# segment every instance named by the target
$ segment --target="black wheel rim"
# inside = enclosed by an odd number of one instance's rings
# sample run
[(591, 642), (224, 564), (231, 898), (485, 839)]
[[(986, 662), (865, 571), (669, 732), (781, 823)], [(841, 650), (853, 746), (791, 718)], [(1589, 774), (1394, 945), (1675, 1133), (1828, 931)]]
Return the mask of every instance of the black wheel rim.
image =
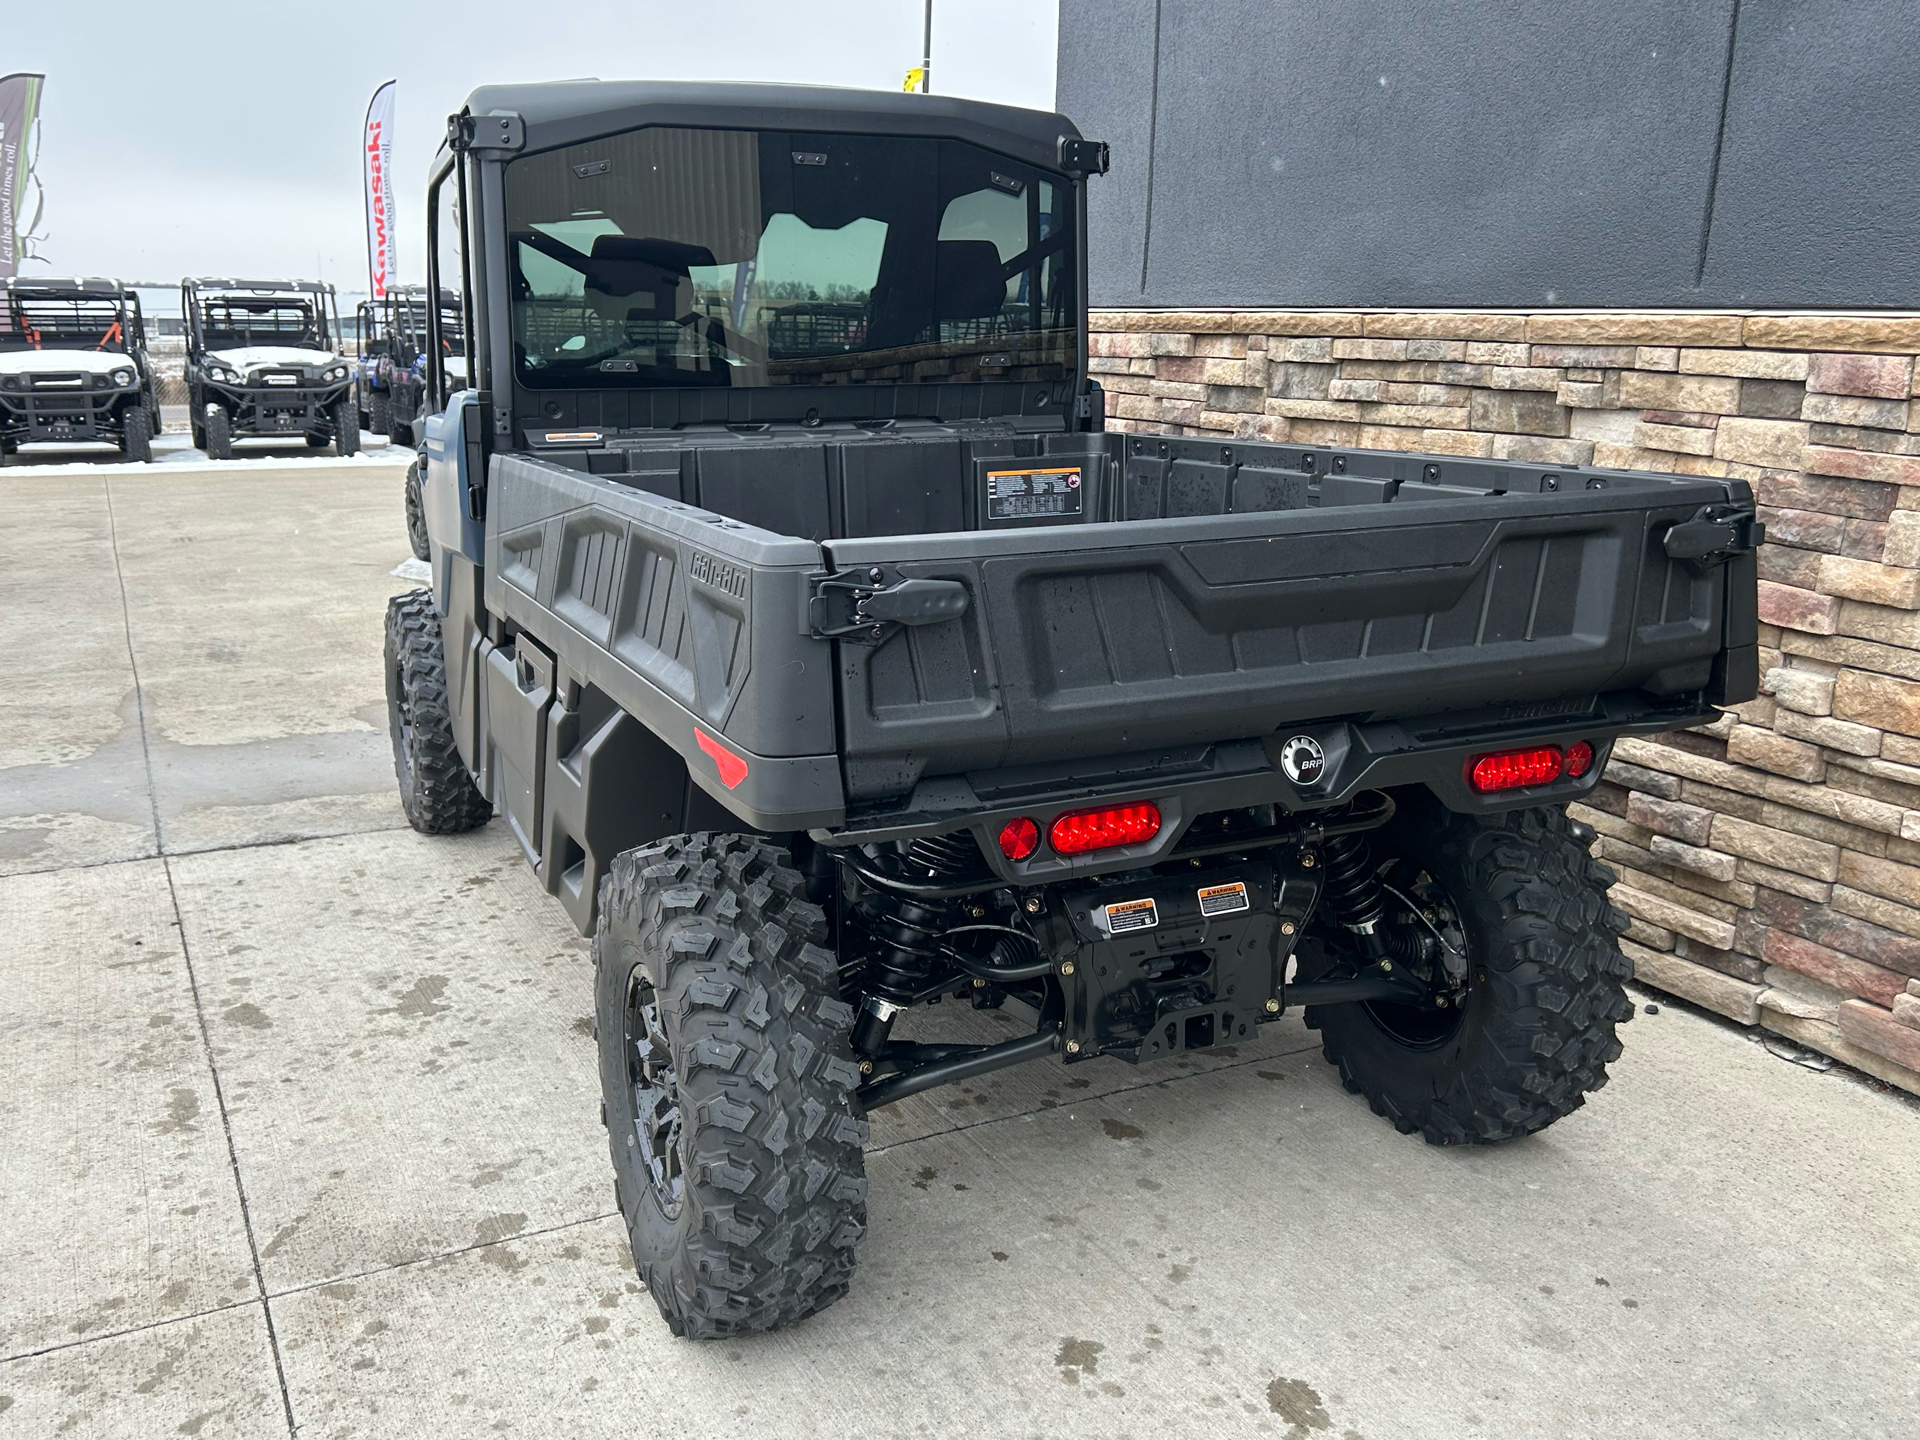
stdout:
[(664, 1217), (675, 1219), (684, 1201), (683, 1123), (669, 1047), (661, 1025), (657, 994), (637, 965), (630, 974), (623, 1021), (622, 1052), (626, 1056), (628, 1085), (633, 1104), (633, 1144), (645, 1164), (647, 1183)]
[[(1458, 1036), (1474, 1000), (1474, 982), (1479, 962), (1474, 945), (1461, 922), (1463, 912), (1444, 888), (1428, 872), (1405, 862), (1391, 867), (1389, 881), (1449, 943), (1465, 951), (1465, 975), (1459, 991), (1453, 993), (1444, 1009), (1377, 1001), (1360, 1002), (1373, 1025), (1392, 1042), (1407, 1050), (1428, 1051), (1444, 1048)], [(1386, 895), (1389, 916), (1399, 917), (1408, 907), (1391, 892)], [(1433, 962), (1437, 970), (1441, 963), (1437, 955)]]

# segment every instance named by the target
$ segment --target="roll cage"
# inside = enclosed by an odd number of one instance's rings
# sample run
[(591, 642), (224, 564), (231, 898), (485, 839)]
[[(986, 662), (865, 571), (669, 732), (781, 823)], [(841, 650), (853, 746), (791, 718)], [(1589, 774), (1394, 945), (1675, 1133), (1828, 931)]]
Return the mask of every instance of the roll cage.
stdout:
[(190, 358), (214, 349), (274, 344), (331, 351), (342, 333), (334, 288), (323, 282), (295, 280), (238, 280), (222, 278), (183, 279), (181, 290), (181, 307)]
[(144, 348), (146, 340), (138, 295), (116, 280), (92, 278), (57, 279), (11, 277), (0, 281), (0, 350), (96, 350), (132, 354)]

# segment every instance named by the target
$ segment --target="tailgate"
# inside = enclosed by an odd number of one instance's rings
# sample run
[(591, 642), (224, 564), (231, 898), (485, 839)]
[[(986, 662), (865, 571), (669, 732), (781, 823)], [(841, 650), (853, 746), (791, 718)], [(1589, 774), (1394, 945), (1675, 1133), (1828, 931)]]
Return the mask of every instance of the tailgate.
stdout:
[(838, 572), (958, 581), (970, 599), (960, 617), (895, 629), (874, 643), (839, 640), (838, 679), (849, 800), (899, 794), (924, 777), (1117, 754), (1264, 735), (1292, 721), (1339, 716), (1405, 717), (1498, 704), (1545, 702), (1634, 687), (1670, 695), (1705, 689), (1723, 645), (1727, 565), (1691, 569), (1665, 555), (1666, 530), (1730, 496), (1721, 481), (1677, 479), (1590, 491), (1410, 499), (1408, 487), (1391, 503), (1017, 530), (831, 541), (825, 548)]

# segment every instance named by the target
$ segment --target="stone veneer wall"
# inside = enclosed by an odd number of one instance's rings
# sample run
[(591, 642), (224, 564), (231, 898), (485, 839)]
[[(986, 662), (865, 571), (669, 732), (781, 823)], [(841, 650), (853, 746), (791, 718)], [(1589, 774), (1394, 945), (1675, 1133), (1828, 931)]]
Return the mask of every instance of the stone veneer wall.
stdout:
[(1769, 534), (1759, 558), (1763, 694), (1708, 726), (1655, 739), (1622, 739), (1592, 800), (1574, 811), (1600, 832), (1595, 851), (1620, 874), (1612, 899), (1634, 918), (1623, 944), (1643, 981), (1747, 1024), (1760, 1024), (1920, 1094), (1920, 398), (1920, 316), (1704, 313), (1220, 312), (1111, 311), (1093, 315), (1092, 368), (1107, 391), (1110, 428), (1731, 476), (1753, 484)]

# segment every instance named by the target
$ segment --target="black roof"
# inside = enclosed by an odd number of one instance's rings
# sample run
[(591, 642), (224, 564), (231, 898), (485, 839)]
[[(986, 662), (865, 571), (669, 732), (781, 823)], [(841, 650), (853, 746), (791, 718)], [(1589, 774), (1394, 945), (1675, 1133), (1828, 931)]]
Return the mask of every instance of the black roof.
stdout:
[(0, 278), (0, 286), (12, 293), (53, 297), (93, 296), (120, 297), (126, 293), (126, 286), (120, 280), (101, 277), (85, 277), (15, 276)]
[(518, 114), (525, 124), (527, 151), (549, 149), (649, 125), (944, 137), (968, 141), (1046, 169), (1059, 169), (1059, 139), (1080, 137), (1074, 123), (1055, 113), (938, 95), (793, 84), (584, 80), (483, 86), (468, 96), (467, 112), (475, 116)]

